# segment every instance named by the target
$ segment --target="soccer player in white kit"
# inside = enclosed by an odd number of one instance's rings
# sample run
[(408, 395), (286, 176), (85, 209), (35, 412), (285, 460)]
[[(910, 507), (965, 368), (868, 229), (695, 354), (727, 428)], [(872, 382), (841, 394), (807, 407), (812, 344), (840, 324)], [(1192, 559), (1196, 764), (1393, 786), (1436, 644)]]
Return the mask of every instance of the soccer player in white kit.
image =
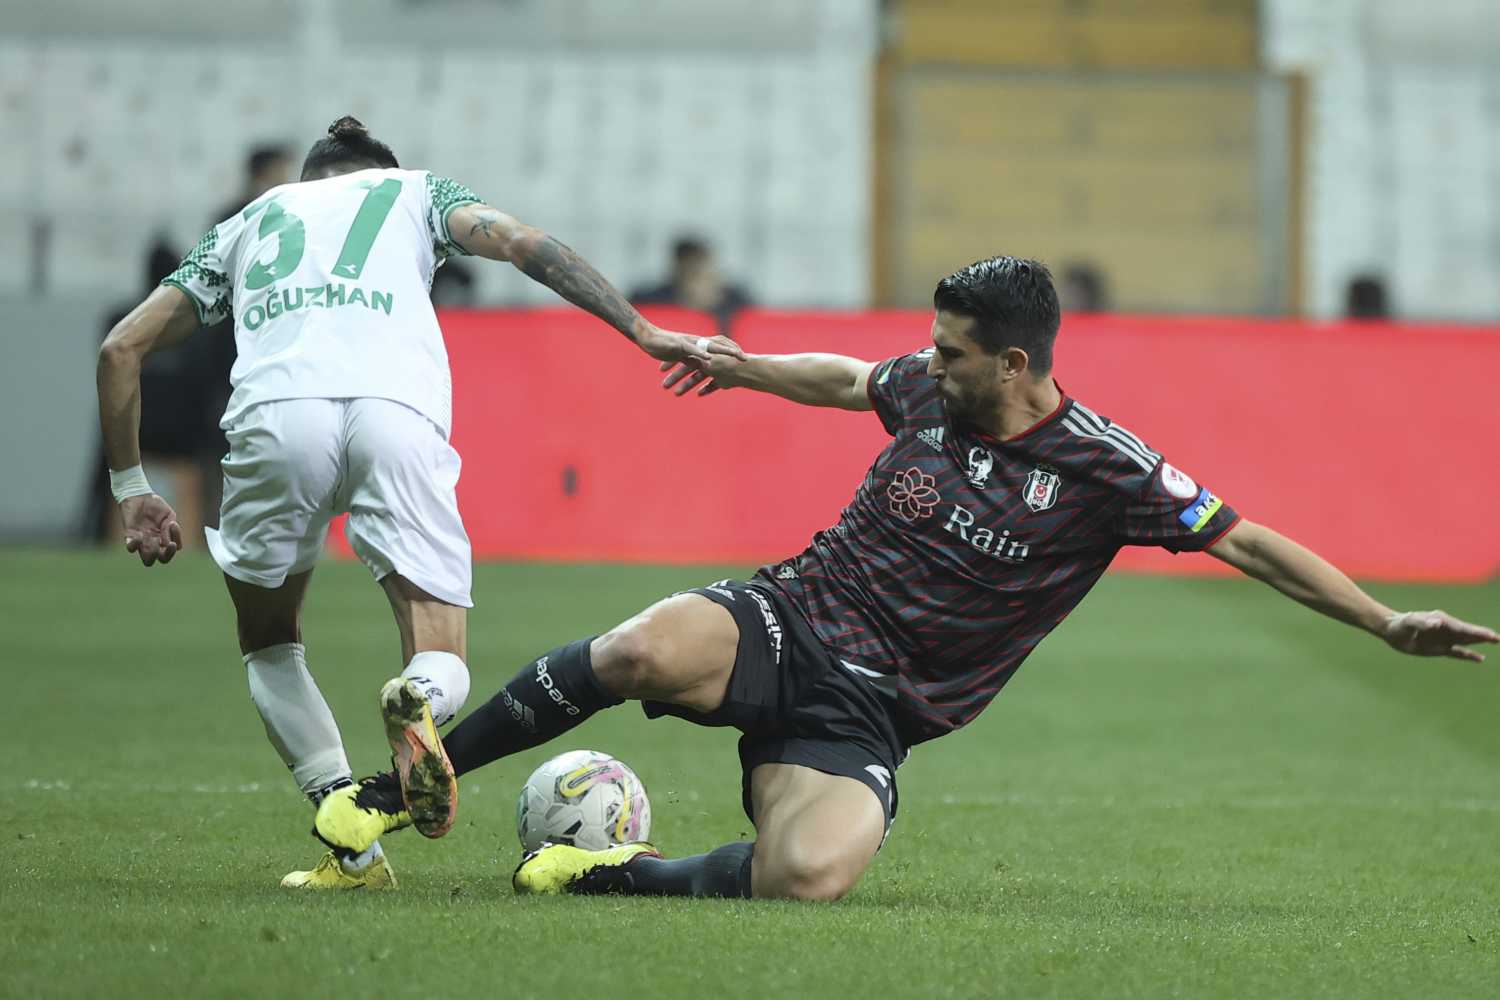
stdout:
[[(238, 355), (231, 377), (233, 392), (221, 424), (229, 439), (220, 529), (208, 531), (208, 548), (226, 577), (252, 697), (271, 741), (312, 803), (350, 784), (351, 772), (334, 718), (308, 669), (300, 628), (300, 607), (332, 517), (347, 512), (350, 545), (386, 592), (400, 633), (404, 671), (382, 693), (388, 716), (402, 704), (416, 715), (398, 736), (442, 753), (435, 729), (458, 714), (469, 692), (465, 617), (470, 600), (471, 550), (455, 499), (461, 460), (450, 444), (451, 382), (445, 348), (428, 294), (432, 276), (445, 257), (468, 253), (508, 262), (617, 329), (655, 359), (666, 361), (740, 351), (724, 338), (695, 338), (659, 329), (644, 320), (602, 276), (565, 245), (485, 204), (469, 188), (425, 171), (400, 169), (394, 155), (356, 120), (345, 117), (310, 148), (299, 182), (274, 188), (206, 234), (177, 270), (112, 330), (101, 348), (97, 376), (105, 449), (129, 549), (147, 566), (168, 562), (183, 544), (175, 513), (145, 480), (138, 451), (140, 366), (144, 357), (232, 314)], [(315, 868), (286, 875), (284, 887), (394, 888), (395, 880), (378, 844), (357, 857), (327, 854)]]

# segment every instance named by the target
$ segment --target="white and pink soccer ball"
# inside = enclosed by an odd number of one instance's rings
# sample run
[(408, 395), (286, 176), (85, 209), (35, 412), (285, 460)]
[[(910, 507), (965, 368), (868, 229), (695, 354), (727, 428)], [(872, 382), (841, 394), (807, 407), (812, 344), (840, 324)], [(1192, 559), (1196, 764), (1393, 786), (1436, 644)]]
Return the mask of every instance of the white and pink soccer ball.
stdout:
[(562, 843), (589, 850), (601, 850), (615, 845), (649, 839), (652, 812), (644, 785), (628, 766), (605, 753), (577, 749), (552, 758), (537, 768), (526, 782), (517, 804), (517, 830), (523, 848), (531, 852), (545, 843)]

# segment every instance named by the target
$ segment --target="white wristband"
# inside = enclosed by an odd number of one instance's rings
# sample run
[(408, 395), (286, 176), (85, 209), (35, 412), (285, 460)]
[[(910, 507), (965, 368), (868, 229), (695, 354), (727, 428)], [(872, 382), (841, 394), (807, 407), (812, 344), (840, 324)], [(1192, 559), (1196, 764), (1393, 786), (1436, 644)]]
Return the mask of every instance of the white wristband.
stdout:
[(121, 471), (110, 470), (110, 484), (112, 493), (117, 503), (131, 497), (149, 494), (153, 492), (146, 478), (142, 466), (138, 465)]

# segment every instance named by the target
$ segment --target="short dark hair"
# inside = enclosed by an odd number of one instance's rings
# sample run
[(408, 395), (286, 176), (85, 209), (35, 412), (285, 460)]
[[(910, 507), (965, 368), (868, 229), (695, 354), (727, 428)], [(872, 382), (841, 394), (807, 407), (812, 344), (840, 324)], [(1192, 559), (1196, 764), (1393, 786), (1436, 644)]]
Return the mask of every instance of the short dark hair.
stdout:
[(247, 155), (245, 163), (245, 170), (247, 175), (254, 175), (260, 173), (278, 161), (290, 158), (290, 152), (286, 146), (267, 144), (254, 147)]
[(710, 248), (706, 240), (696, 235), (681, 235), (673, 241), (672, 254), (674, 262), (680, 263), (688, 258), (706, 256), (710, 253)]
[(330, 167), (343, 166), (354, 169), (399, 167), (396, 157), (388, 146), (372, 137), (364, 124), (352, 116), (343, 116), (328, 127), (328, 135), (312, 145), (303, 164), (301, 176), (303, 180), (310, 179)]
[(1060, 323), (1060, 306), (1050, 273), (1045, 265), (1035, 260), (998, 256), (978, 261), (942, 279), (934, 292), (935, 309), (976, 319), (973, 336), (987, 353), (994, 355), (1009, 347), (1019, 348), (1027, 353), (1031, 370), (1040, 376), (1050, 373), (1053, 363), (1053, 348)]

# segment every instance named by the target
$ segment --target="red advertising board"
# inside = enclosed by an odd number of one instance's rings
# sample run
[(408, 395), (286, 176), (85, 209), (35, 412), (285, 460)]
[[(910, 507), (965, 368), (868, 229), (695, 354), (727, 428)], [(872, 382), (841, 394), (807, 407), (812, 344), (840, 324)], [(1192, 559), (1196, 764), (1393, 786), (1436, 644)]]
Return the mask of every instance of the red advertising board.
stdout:
[[(1475, 581), (1500, 572), (1500, 520), (1490, 515), (1500, 488), (1500, 410), (1489, 398), (1500, 372), (1500, 329), (1336, 324), (1197, 317), (1080, 316), (1067, 318), (1057, 347), (1056, 377), (1068, 393), (1127, 427), (1243, 513), (1305, 543), (1358, 577)], [(442, 317), (454, 374), (454, 442), (464, 459), (459, 498), (477, 558), (750, 563), (777, 559), (803, 548), (812, 532), (833, 523), (887, 437), (873, 414), (811, 409), (743, 390), (681, 400), (661, 391), (655, 364), (596, 320), (573, 310), (448, 312)], [(734, 334), (752, 352), (832, 351), (874, 360), (917, 349), (928, 343), (930, 313), (798, 313), (757, 311), (741, 316)], [(1209, 557), (1127, 548), (1115, 566), (1144, 571), (1203, 573), (1223, 568)], [(711, 322), (689, 313), (656, 313), (657, 321), (690, 332), (710, 332)]]

